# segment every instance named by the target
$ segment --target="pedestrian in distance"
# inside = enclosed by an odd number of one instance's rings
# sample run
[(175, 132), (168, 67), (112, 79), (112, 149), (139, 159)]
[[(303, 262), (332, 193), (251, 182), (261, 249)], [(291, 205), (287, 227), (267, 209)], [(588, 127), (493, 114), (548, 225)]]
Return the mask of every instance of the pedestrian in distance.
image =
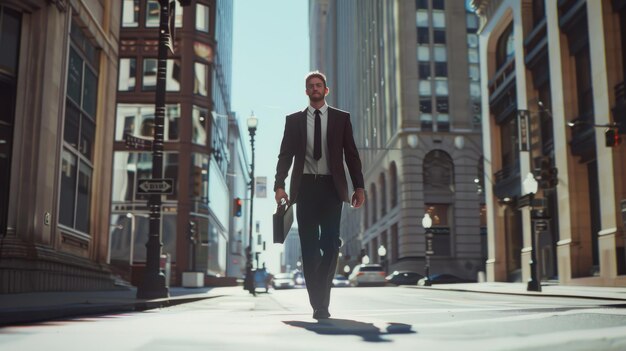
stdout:
[[(319, 320), (329, 318), (330, 291), (337, 261), (339, 250), (342, 243), (339, 232), (343, 202), (350, 203), (353, 208), (360, 208), (365, 200), (364, 183), (361, 162), (354, 140), (350, 114), (327, 105), (325, 99), (329, 91), (324, 74), (314, 70), (305, 77), (305, 91), (309, 99), (309, 106), (305, 109), (287, 116), (276, 169), (274, 189), (276, 203), (280, 204), (283, 199), (288, 203), (296, 204), (296, 215), (302, 252), (303, 269), (309, 300), (314, 312), (312, 317)], [(344, 160), (348, 170), (354, 191), (350, 198), (348, 192), (347, 179), (344, 166)], [(293, 167), (290, 181), (289, 196), (285, 190), (285, 181), (293, 162)]]

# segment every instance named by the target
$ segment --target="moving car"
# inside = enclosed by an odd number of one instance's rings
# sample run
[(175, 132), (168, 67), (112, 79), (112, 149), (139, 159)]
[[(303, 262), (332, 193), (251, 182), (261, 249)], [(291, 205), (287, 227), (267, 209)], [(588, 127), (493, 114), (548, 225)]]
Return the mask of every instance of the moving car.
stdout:
[(420, 274), (415, 272), (409, 271), (395, 271), (389, 275), (385, 278), (387, 282), (396, 285), (416, 285), (421, 278), (424, 277)]
[(348, 279), (349, 279), (351, 285), (354, 286), (375, 285), (382, 286), (386, 285), (385, 274), (383, 267), (379, 264), (361, 264), (354, 267)]
[(272, 281), (272, 285), (274, 289), (286, 289), (293, 288), (295, 287), (294, 274), (292, 273), (280, 273), (275, 275)]
[[(444, 273), (442, 274), (434, 274), (430, 275), (431, 284), (443, 284), (464, 283), (471, 283), (476, 281), (460, 277), (450, 274)], [(421, 286), (425, 286), (426, 276), (418, 281), (417, 285)]]
[(333, 287), (348, 287), (350, 286), (350, 282), (345, 276), (341, 274), (336, 274), (338, 275), (335, 275), (332, 281)]

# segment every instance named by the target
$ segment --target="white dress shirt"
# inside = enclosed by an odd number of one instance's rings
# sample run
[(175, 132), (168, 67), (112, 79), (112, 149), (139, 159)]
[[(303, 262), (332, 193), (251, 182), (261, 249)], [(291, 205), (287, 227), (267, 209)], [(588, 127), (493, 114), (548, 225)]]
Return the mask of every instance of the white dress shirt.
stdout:
[(328, 106), (326, 103), (319, 109), (321, 122), (321, 146), (322, 154), (320, 160), (315, 160), (313, 156), (314, 142), (315, 114), (314, 115), (315, 108), (308, 106), (307, 111), (307, 142), (305, 155), (304, 174), (329, 175), (331, 174), (329, 167), (328, 160), (327, 126), (328, 124)]

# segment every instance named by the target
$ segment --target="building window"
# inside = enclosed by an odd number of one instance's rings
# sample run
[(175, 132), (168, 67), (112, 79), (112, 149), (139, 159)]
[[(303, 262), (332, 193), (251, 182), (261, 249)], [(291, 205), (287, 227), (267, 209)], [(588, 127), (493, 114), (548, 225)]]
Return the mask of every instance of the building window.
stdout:
[(472, 82), (478, 82), (480, 79), (480, 73), (479, 64), (470, 64), (469, 67), (469, 77)]
[(208, 75), (208, 65), (197, 62), (194, 65), (194, 94), (202, 96), (208, 96), (208, 87), (207, 83)]
[(432, 105), (431, 96), (429, 95), (427, 96), (420, 96), (420, 112), (423, 113), (432, 113)]
[(419, 90), (420, 96), (426, 96), (431, 95), (431, 81), (429, 80), (420, 80), (419, 83)]
[(91, 180), (93, 168), (93, 147), (95, 139), (99, 56), (96, 48), (87, 39), (75, 22), (71, 24), (71, 40), (68, 67), (66, 102), (66, 111), (64, 123), (64, 141), (62, 153), (61, 172), (61, 184), (59, 214), (59, 220), (60, 224), (85, 234), (89, 233), (90, 228)]
[(433, 0), (433, 9), (440, 10), (444, 10), (444, 0)]
[(395, 162), (392, 162), (390, 166), (389, 175), (390, 173), (390, 186), (391, 184), (390, 194), (391, 208), (394, 208), (398, 203), (398, 198), (397, 177), (397, 170)]
[(387, 193), (386, 178), (384, 173), (381, 173), (379, 177), (380, 194), (381, 202), (381, 217), (386, 215), (387, 211)]
[(467, 32), (470, 33), (476, 33), (478, 29), (479, 25), (478, 18), (474, 13), (467, 13), (466, 16), (467, 28)]
[(496, 48), (496, 70), (503, 66), (514, 54), (514, 45), (513, 28), (511, 24), (503, 33), (498, 40)]
[(435, 81), (435, 94), (438, 96), (448, 96), (448, 80), (446, 79), (438, 79), (436, 80)]
[(433, 43), (436, 44), (445, 44), (446, 42), (446, 31), (444, 30), (438, 29), (434, 29), (433, 32)]
[(122, 27), (138, 27), (139, 23), (139, 0), (123, 0), (122, 7)]
[(146, 27), (159, 27), (160, 13), (160, 6), (158, 1), (156, 0), (148, 0), (147, 2), (146, 13)]
[(419, 9), (428, 9), (428, 0), (416, 0), (416, 8)]
[(210, 18), (209, 7), (203, 4), (197, 3), (196, 6), (196, 21), (195, 26), (196, 30), (208, 33), (209, 31), (209, 26)]
[(208, 116), (208, 110), (194, 105), (192, 115), (192, 142), (196, 144), (206, 145), (207, 138), (207, 134), (206, 127)]
[(418, 64), (418, 70), (419, 78), (422, 79), (427, 79), (431, 77), (430, 70), (430, 61), (419, 61)]
[(436, 62), (446, 62), (447, 60), (447, 51), (445, 46), (441, 45), (435, 45), (437, 46), (433, 46), (434, 60)]
[(441, 11), (433, 11), (432, 14), (433, 28), (444, 28), (446, 27), (445, 22), (445, 12)]
[(468, 62), (471, 64), (476, 64), (479, 62), (479, 58), (478, 49), (474, 48), (470, 48), (469, 50), (468, 48)]
[(424, 130), (432, 130), (433, 128), (433, 118), (432, 114), (429, 114), (424, 113), (420, 114), (420, 121), (421, 129)]
[(375, 224), (377, 220), (378, 211), (377, 200), (378, 202), (376, 185), (375, 184), (371, 184), (370, 188), (370, 192), (372, 201), (371, 202), (371, 217), (372, 221), (371, 224)]
[(417, 49), (417, 57), (419, 61), (429, 61), (430, 59), (430, 48), (427, 46), (418, 46)]
[(445, 132), (450, 130), (450, 125), (449, 114), (439, 113), (437, 116), (437, 131), (440, 132)]
[(454, 193), (454, 165), (451, 157), (445, 151), (439, 150), (434, 150), (425, 155), (423, 166), (423, 181), (425, 192), (446, 193)]
[(428, 44), (429, 42), (429, 29), (427, 28), (418, 27), (417, 30), (417, 43), (420, 44)]
[[(124, 140), (124, 134), (128, 134), (149, 139), (154, 137), (154, 126), (155, 110), (153, 104), (117, 104), (117, 113), (115, 137), (116, 142)], [(169, 141), (173, 141), (178, 140), (179, 136), (180, 104), (174, 105), (166, 105), (164, 129), (164, 140)]]
[(136, 83), (136, 58), (120, 58), (119, 68), (118, 91), (134, 91)]
[[(144, 59), (143, 67), (142, 90), (145, 91), (155, 91), (157, 78), (157, 66), (158, 62), (157, 59), (149, 58)], [(180, 79), (181, 73), (180, 60), (174, 59), (168, 59), (166, 63), (166, 91), (180, 91)]]
[(447, 96), (445, 97), (437, 97), (436, 100), (436, 104), (437, 112), (440, 113), (448, 113), (449, 111), (449, 107), (448, 98)]
[(190, 187), (191, 200), (199, 201), (204, 204), (208, 205), (209, 187), (209, 179), (208, 175), (209, 163), (209, 156), (197, 153), (193, 153), (191, 156), (191, 168), (190, 177), (192, 178), (190, 182), (189, 181)]
[(435, 62), (435, 77), (446, 77), (448, 76), (447, 67), (447, 62)]
[(429, 26), (429, 18), (428, 11), (426, 10), (418, 10), (416, 14), (416, 23), (417, 27), (428, 28)]
[(478, 47), (478, 36), (475, 34), (467, 34), (467, 40), (468, 48), (473, 48), (477, 49)]

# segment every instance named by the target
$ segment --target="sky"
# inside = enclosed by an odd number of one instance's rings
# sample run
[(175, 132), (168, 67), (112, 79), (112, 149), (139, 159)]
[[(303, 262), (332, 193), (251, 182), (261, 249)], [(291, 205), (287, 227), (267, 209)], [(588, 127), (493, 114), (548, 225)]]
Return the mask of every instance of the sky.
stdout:
[(272, 215), (275, 210), (273, 187), (276, 164), (286, 116), (294, 112), (303, 110), (308, 104), (304, 86), (304, 77), (310, 71), (309, 60), (308, 0), (234, 0), (233, 19), (233, 69), (231, 108), (237, 115), (249, 148), (249, 138), (245, 122), (253, 110), (258, 122), (255, 140), (255, 176), (267, 176), (267, 198), (254, 198), (254, 223), (260, 220), (260, 231), (266, 243), (266, 252), (262, 254), (259, 260), (260, 266), (264, 261), (269, 271), (273, 273), (280, 272), (280, 254), (284, 245), (272, 243)]

